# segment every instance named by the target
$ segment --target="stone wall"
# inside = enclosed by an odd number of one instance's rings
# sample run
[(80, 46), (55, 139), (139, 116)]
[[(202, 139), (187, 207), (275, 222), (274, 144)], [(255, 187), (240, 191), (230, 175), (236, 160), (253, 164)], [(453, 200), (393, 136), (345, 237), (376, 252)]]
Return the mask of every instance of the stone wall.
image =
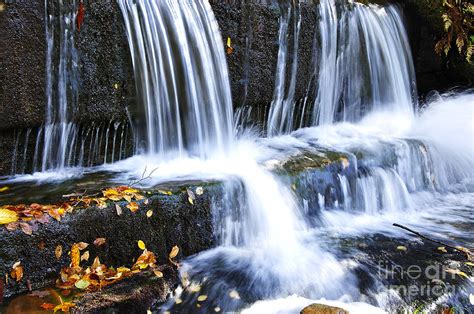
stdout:
[[(10, 173), (15, 137), (20, 129), (40, 127), (43, 123), (45, 115), (45, 65), (46, 53), (44, 19), (44, 1), (38, 0), (24, 1), (0, 0), (0, 144), (0, 175)], [(126, 107), (133, 113), (135, 106), (135, 89), (131, 60), (120, 10), (116, 1), (101, 0), (97, 1), (85, 1), (85, 18), (80, 30), (76, 35), (76, 44), (80, 57), (80, 82), (78, 123), (89, 124), (94, 121), (126, 120)], [(223, 47), (230, 36), (234, 52), (227, 54), (234, 107), (246, 105), (251, 107), (256, 118), (262, 121), (272, 99), (278, 51), (279, 6), (270, 0), (215, 1), (211, 2), (221, 30)], [(433, 49), (436, 39), (440, 34), (438, 10), (430, 4), (439, 0), (398, 0), (404, 9), (407, 19), (420, 92), (423, 94), (433, 89), (443, 90), (456, 85), (472, 85), (473, 69), (454, 55), (447, 59), (435, 55)], [(302, 20), (298, 56), (298, 77), (296, 89), (296, 100), (304, 96), (313, 72), (314, 37), (317, 15), (313, 4), (303, 3), (301, 9)]]

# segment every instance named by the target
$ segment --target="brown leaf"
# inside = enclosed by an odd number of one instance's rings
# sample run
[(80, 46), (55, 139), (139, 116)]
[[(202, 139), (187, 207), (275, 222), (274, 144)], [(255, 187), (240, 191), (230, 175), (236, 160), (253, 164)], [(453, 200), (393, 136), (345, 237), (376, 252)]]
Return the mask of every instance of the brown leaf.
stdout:
[(11, 276), (14, 280), (15, 278), (17, 282), (21, 281), (21, 280), (23, 277), (24, 269), (20, 262), (17, 262), (13, 265), (11, 273)]
[(81, 261), (88, 261), (90, 256), (90, 255), (89, 251), (84, 252), (81, 256)]
[(80, 251), (81, 251), (88, 247), (89, 244), (84, 242), (80, 242), (78, 243), (77, 244)]
[(28, 225), (30, 224), (24, 222), (20, 222), (20, 225), (22, 232), (28, 235), (32, 235), (33, 231), (31, 225)]
[(55, 255), (58, 260), (61, 258), (62, 254), (62, 252), (63, 250), (61, 245), (58, 245), (55, 250)]
[(93, 243), (94, 243), (95, 246), (100, 246), (104, 244), (105, 244), (106, 240), (106, 238), (99, 238), (95, 239)]

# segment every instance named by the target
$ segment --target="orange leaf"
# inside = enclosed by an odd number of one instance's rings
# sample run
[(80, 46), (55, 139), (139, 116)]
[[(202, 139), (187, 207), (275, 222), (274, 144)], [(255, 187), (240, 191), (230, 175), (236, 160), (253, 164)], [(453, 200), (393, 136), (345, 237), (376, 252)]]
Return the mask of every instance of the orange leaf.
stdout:
[(55, 307), (55, 305), (50, 303), (43, 303), (40, 307), (45, 310), (53, 310)]
[(79, 245), (75, 243), (75, 244), (72, 245), (70, 254), (71, 258), (71, 266), (74, 267), (72, 268), (79, 267), (80, 263), (80, 252)]
[(136, 212), (139, 208), (138, 204), (135, 202), (130, 202), (126, 207), (130, 209), (131, 212)]

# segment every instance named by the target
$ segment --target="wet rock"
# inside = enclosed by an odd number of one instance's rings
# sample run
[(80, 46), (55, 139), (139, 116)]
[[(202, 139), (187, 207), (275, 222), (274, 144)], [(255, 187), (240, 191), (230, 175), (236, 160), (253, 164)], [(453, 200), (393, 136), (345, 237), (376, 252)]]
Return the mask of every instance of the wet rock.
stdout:
[(176, 270), (168, 266), (163, 266), (160, 270), (163, 274), (163, 278), (158, 278), (151, 272), (142, 272), (133, 276), (118, 282), (99, 291), (88, 293), (75, 299), (74, 301), (75, 307), (71, 309), (71, 313), (103, 313), (104, 310), (125, 313), (144, 313), (151, 308), (154, 304), (165, 302), (168, 295), (172, 290), (178, 279)]
[(308, 306), (303, 309), (300, 313), (303, 314), (347, 314), (350, 312), (348, 312), (343, 309), (322, 304), (318, 304), (316, 303)]
[[(141, 252), (137, 245), (137, 240), (142, 240), (150, 251), (155, 253), (158, 264), (167, 264), (168, 254), (173, 246), (177, 245), (180, 249), (180, 258), (194, 254), (214, 246), (211, 207), (212, 197), (219, 197), (221, 191), (219, 185), (207, 185), (204, 194), (197, 196), (194, 205), (190, 204), (187, 193), (183, 192), (178, 184), (173, 186), (179, 191), (169, 195), (158, 194), (148, 195), (148, 205), (141, 201), (139, 210), (133, 213), (126, 207), (127, 203), (118, 203), (122, 209), (123, 215), (117, 215), (116, 203), (110, 203), (106, 209), (100, 209), (94, 206), (75, 210), (72, 214), (68, 214), (59, 222), (52, 219), (46, 224), (35, 224), (33, 234), (29, 236), (20, 230), (10, 232), (4, 226), (0, 226), (0, 278), (5, 278), (10, 272), (13, 264), (20, 260), (24, 268), (24, 277), (19, 283), (10, 278), (5, 285), (4, 295), (6, 298), (25, 292), (30, 288), (37, 289), (54, 284), (61, 268), (69, 265), (70, 259), (67, 253), (74, 243), (85, 242), (90, 244), (88, 248), (92, 260), (95, 256), (99, 256), (101, 262), (109, 266), (131, 266)], [(98, 248), (92, 244), (96, 238), (106, 238), (106, 243)], [(55, 254), (55, 250), (58, 245), (62, 246), (63, 253), (59, 260)], [(148, 210), (152, 210), (153, 214), (150, 218), (146, 214)]]

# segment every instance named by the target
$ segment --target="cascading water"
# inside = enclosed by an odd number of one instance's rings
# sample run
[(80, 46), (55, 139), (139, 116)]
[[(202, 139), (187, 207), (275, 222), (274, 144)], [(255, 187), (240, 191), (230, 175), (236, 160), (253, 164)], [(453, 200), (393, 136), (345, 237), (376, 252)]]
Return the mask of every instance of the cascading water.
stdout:
[(146, 143), (148, 153), (164, 155), (176, 151), (180, 156), (186, 151), (204, 158), (212, 151), (223, 151), (230, 143), (233, 131), (231, 94), (223, 45), (211, 7), (207, 1), (159, 1), (145, 0), (141, 1), (119, 0), (125, 22), (133, 63), (140, 105), (143, 109), (145, 131), (140, 136)]
[[(217, 247), (186, 259), (181, 269), (183, 284), (164, 307), (179, 311), (238, 311), (250, 306), (248, 313), (275, 312), (274, 301), (283, 312), (299, 312), (301, 308), (317, 300), (346, 308), (355, 313), (378, 312), (369, 303), (389, 311), (405, 305), (401, 295), (386, 286), (387, 282), (377, 275), (377, 264), (356, 244), (363, 235), (369, 240), (382, 232), (403, 238), (390, 225), (399, 221), (421, 228), (444, 240), (472, 241), (469, 229), (473, 225), (456, 216), (461, 212), (472, 218), (473, 168), (472, 111), (474, 100), (472, 91), (458, 97), (442, 97), (419, 116), (414, 115), (413, 106), (415, 97), (412, 62), (399, 12), (390, 6), (384, 8), (322, 0), (319, 9), (321, 18), (319, 39), (321, 48), (316, 73), (318, 85), (314, 107), (304, 107), (312, 113), (314, 127), (297, 130), (291, 134), (266, 138), (252, 138), (248, 133), (233, 142), (229, 85), (223, 47), (208, 1), (184, 1), (120, 0), (133, 58), (138, 94), (143, 105), (146, 129), (139, 137), (146, 142), (148, 153), (98, 168), (117, 173), (116, 180), (122, 184), (137, 180), (143, 185), (155, 186), (160, 183), (181, 180), (215, 180), (222, 183), (212, 206)], [(291, 10), (284, 6), (280, 32), (280, 49), (274, 100), (267, 130), (270, 136), (291, 131), (294, 82), (297, 62), (293, 59), (290, 85), (287, 90), (285, 81), (288, 24), (291, 16), (295, 22), (293, 36), (298, 37), (299, 20), (295, 2)], [(121, 158), (128, 125), (112, 121), (80, 129), (67, 156), (80, 155), (81, 165), (90, 166), (98, 159), (105, 163)], [(249, 114), (243, 110), (235, 115), (243, 122)], [(147, 180), (140, 181), (146, 169), (154, 169)], [(181, 159), (161, 158), (178, 151)], [(29, 134), (17, 133), (17, 143)], [(38, 134), (53, 134), (44, 127)], [(14, 158), (17, 163), (21, 151), (17, 148)], [(295, 39), (292, 50), (297, 51), (299, 45)]]
[(335, 121), (356, 121), (372, 110), (391, 110), (405, 113), (407, 118), (412, 117), (416, 96), (414, 68), (409, 45), (401, 14), (397, 8), (393, 6), (381, 7), (373, 5), (369, 6), (357, 3), (346, 3), (333, 0), (322, 0), (319, 7), (320, 20), (319, 25), (319, 37), (320, 49), (318, 58), (317, 81), (317, 92), (313, 108), (313, 125), (329, 124)]
[[(75, 16), (76, 0), (58, 4), (45, 0), (45, 12), (47, 48), (46, 73), (46, 96), (47, 100), (46, 117), (44, 131), (38, 135), (44, 137), (42, 155), (42, 161), (41, 172), (50, 169), (62, 169), (71, 165), (69, 155), (78, 135), (78, 130), (72, 119), (77, 112), (78, 90), (78, 55), (75, 45), (74, 34), (76, 29)], [(59, 52), (55, 51), (55, 25), (59, 25), (58, 33)], [(55, 15), (55, 8), (60, 13)], [(59, 58), (54, 58), (56, 52)], [(53, 60), (58, 60), (57, 65)]]
[[(271, 136), (277, 134), (286, 133), (293, 130), (295, 92), (298, 62), (299, 35), (301, 26), (300, 7), (299, 1), (293, 1), (289, 2), (283, 1), (280, 4), (281, 15), (280, 19), (279, 40), (279, 47), (277, 69), (275, 81), (275, 85), (274, 96), (270, 108), (267, 124), (267, 135)], [(293, 39), (291, 71), (291, 76), (289, 86), (286, 86), (286, 79), (289, 43), (288, 42), (288, 31), (290, 20), (293, 20)]]

